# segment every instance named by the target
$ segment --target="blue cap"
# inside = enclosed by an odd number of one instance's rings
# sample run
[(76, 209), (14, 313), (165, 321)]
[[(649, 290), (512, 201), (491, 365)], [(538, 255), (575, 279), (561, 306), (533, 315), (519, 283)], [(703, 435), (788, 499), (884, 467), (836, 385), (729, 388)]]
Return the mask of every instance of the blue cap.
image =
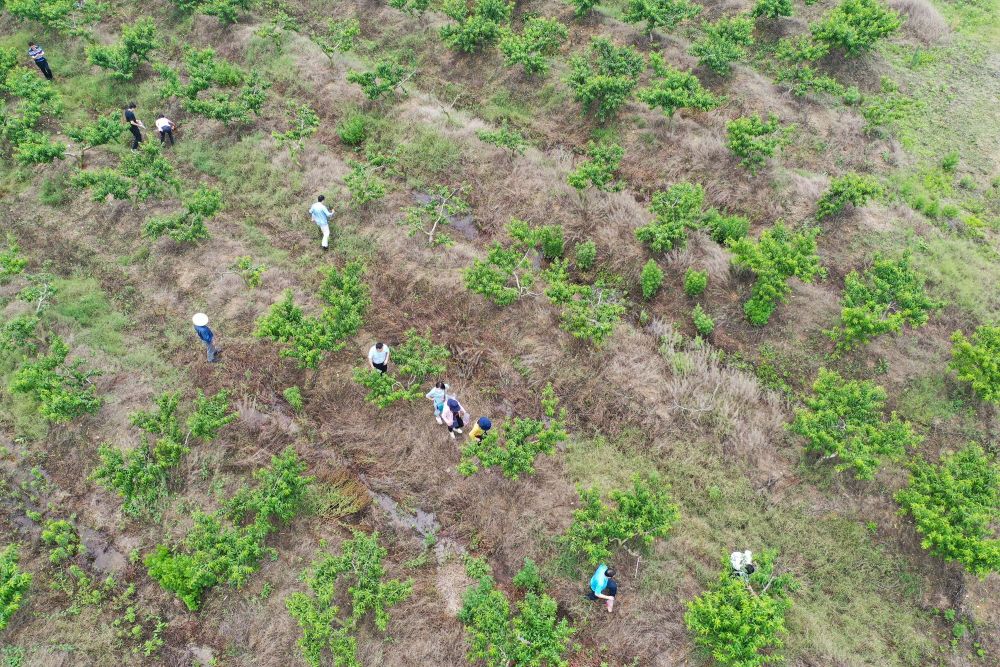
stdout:
[(492, 427), (492, 423), (490, 419), (484, 416), (479, 419), (477, 423), (480, 428), (484, 430), (488, 430)]
[(458, 410), (460, 406), (457, 400), (453, 398), (449, 398), (447, 401), (447, 406), (452, 410)]

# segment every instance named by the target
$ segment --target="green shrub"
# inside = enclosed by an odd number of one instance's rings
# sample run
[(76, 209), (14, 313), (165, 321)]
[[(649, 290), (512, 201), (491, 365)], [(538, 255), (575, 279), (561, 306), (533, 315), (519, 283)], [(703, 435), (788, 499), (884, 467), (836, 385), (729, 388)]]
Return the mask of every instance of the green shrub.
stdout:
[(925, 291), (924, 279), (911, 268), (909, 255), (905, 255), (896, 261), (876, 254), (871, 265), (863, 274), (853, 271), (846, 276), (844, 290), (841, 301), (842, 308), (840, 324), (827, 334), (836, 342), (838, 353), (852, 349), (886, 333), (900, 331), (905, 323), (915, 328), (923, 326), (929, 320), (929, 313), (939, 305), (928, 297)]
[[(309, 35), (310, 40), (318, 46), (328, 58), (333, 66), (335, 56), (339, 53), (346, 53), (354, 48), (355, 40), (360, 34), (360, 21), (356, 18), (347, 18), (343, 19), (328, 19), (325, 25), (326, 30), (322, 33), (314, 32)], [(415, 3), (424, 2), (428, 0), (411, 0)], [(390, 6), (396, 6), (391, 3), (394, 1), (390, 0)]]
[(681, 23), (697, 16), (701, 13), (702, 7), (687, 0), (629, 0), (623, 18), (628, 23), (645, 23), (645, 33), (650, 36), (654, 30), (661, 28), (672, 30)]
[[(298, 643), (307, 664), (314, 667), (330, 663), (347, 667), (359, 666), (356, 651), (356, 640), (353, 636), (367, 613), (373, 611), (374, 623), (379, 632), (385, 633), (390, 619), (389, 608), (407, 599), (412, 593), (413, 581), (386, 579), (386, 572), (382, 562), (387, 554), (386, 548), (378, 544), (378, 532), (369, 536), (355, 529), (353, 538), (343, 542), (338, 555), (324, 555), (303, 572), (301, 578), (309, 588), (310, 594), (295, 592), (288, 596), (286, 603), (289, 612), (304, 632)], [(345, 619), (335, 603), (338, 581), (347, 586), (351, 601), (351, 612)]]
[(18, 544), (9, 544), (0, 551), (0, 632), (6, 628), (10, 619), (22, 606), (25, 596), (32, 582), (32, 574), (22, 571), (19, 566)]
[(99, 371), (85, 370), (81, 359), (70, 364), (66, 361), (70, 348), (57, 336), (52, 336), (48, 353), (33, 361), (25, 363), (12, 377), (9, 388), (11, 392), (29, 394), (38, 404), (39, 414), (49, 422), (64, 423), (86, 414), (95, 414), (104, 402), (96, 393), (96, 388), (91, 381), (93, 377), (100, 375)]
[(387, 182), (377, 174), (379, 169), (369, 164), (349, 160), (350, 171), (344, 180), (350, 194), (352, 204), (357, 207), (361, 207), (384, 198), (387, 192)]
[(577, 18), (582, 18), (594, 8), (598, 4), (598, 0), (568, 0), (568, 3), (574, 7), (574, 16)]
[(456, 22), (443, 26), (440, 30), (440, 37), (447, 47), (468, 53), (471, 53), (497, 40), (505, 27), (509, 26), (515, 3), (504, 0), (472, 0), (473, 4), (470, 8), (467, 0), (445, 0), (441, 11)]
[(956, 331), (952, 337), (952, 358), (948, 366), (956, 372), (960, 380), (971, 383), (972, 388), (981, 399), (994, 403), (1000, 403), (1000, 326), (981, 325), (969, 340), (961, 331)]
[(229, 269), (239, 274), (248, 288), (254, 289), (260, 286), (262, 282), (262, 276), (266, 271), (268, 267), (262, 264), (255, 264), (252, 257), (248, 255), (239, 257), (234, 264)]
[(41, 539), (49, 548), (49, 561), (55, 565), (60, 565), (66, 561), (86, 552), (86, 548), (81, 543), (77, 531), (68, 520), (47, 520), (41, 533)]
[(423, 396), (420, 385), (428, 379), (443, 374), (446, 368), (445, 362), (450, 356), (449, 351), (443, 346), (432, 343), (429, 331), (425, 337), (421, 335), (413, 328), (406, 332), (404, 341), (393, 349), (392, 358), (395, 367), (392, 373), (383, 373), (365, 366), (354, 369), (354, 380), (368, 389), (367, 401), (383, 408), (399, 400), (415, 400)]
[(721, 102), (720, 98), (716, 97), (703, 87), (697, 77), (690, 72), (682, 71), (667, 65), (662, 56), (653, 52), (650, 56), (650, 64), (654, 73), (649, 86), (638, 90), (637, 97), (651, 108), (661, 108), (666, 116), (671, 118), (678, 109), (685, 108), (702, 111), (706, 111), (716, 108)]
[(44, 116), (59, 116), (63, 110), (63, 103), (60, 94), (51, 81), (46, 80), (24, 67), (16, 67), (17, 59), (2, 65), (6, 75), (0, 79), (0, 92), (9, 94), (0, 119), (0, 145), (5, 144), (18, 164), (25, 165), (49, 163), (64, 156), (66, 146), (38, 129), (38, 125)]
[(602, 122), (617, 114), (621, 107), (626, 104), (639, 81), (639, 77), (645, 67), (643, 56), (633, 48), (626, 46), (616, 46), (611, 40), (601, 37), (593, 37), (589, 47), (589, 55), (577, 54), (571, 57), (569, 63), (571, 72), (568, 81), (577, 101), (583, 105), (585, 111), (596, 110), (597, 118)]
[(701, 185), (684, 182), (671, 185), (667, 190), (654, 193), (651, 199), (650, 210), (654, 216), (654, 220), (648, 224), (636, 229), (636, 238), (654, 252), (667, 252), (676, 248), (684, 248), (687, 240), (687, 230), (696, 228), (700, 225), (703, 215), (704, 191)]
[(754, 41), (752, 36), (754, 24), (750, 17), (744, 15), (720, 18), (715, 23), (702, 23), (703, 35), (691, 45), (690, 53), (699, 58), (700, 65), (711, 68), (719, 76), (727, 76), (731, 71), (733, 62), (746, 58), (747, 54), (746, 48), (753, 45)]
[(166, 235), (178, 242), (193, 242), (211, 238), (205, 223), (222, 209), (222, 196), (220, 192), (203, 186), (183, 197), (184, 210), (175, 214), (150, 218), (145, 225), (143, 231), (149, 238), (156, 239)]
[(561, 327), (576, 338), (587, 340), (598, 346), (602, 345), (611, 335), (627, 309), (619, 290), (596, 284), (592, 286), (576, 286), (568, 300), (564, 303), (561, 318)]
[(522, 65), (526, 74), (545, 74), (549, 68), (548, 58), (556, 53), (558, 49), (568, 38), (568, 28), (557, 20), (534, 16), (530, 16), (525, 19), (522, 33), (518, 34), (508, 29), (502, 29), (498, 50), (503, 54), (505, 65), (509, 67)]
[(149, 61), (149, 54), (160, 47), (161, 43), (156, 34), (156, 28), (152, 18), (144, 17), (132, 24), (123, 26), (120, 42), (109, 46), (97, 44), (91, 44), (86, 47), (87, 60), (92, 64), (111, 71), (113, 77), (122, 80), (132, 79), (141, 63)]
[(509, 129), (505, 123), (502, 127), (494, 131), (486, 130), (480, 130), (476, 133), (478, 138), (485, 143), (493, 145), (506, 150), (509, 158), (513, 159), (514, 155), (523, 155), (525, 147), (529, 145), (526, 139), (518, 132)]
[(257, 70), (245, 72), (226, 60), (216, 58), (214, 49), (199, 50), (188, 48), (184, 51), (183, 68), (175, 69), (163, 64), (154, 65), (154, 69), (165, 81), (160, 93), (161, 97), (179, 97), (184, 110), (228, 125), (233, 123), (244, 124), (259, 115), (267, 99), (267, 91), (271, 86)]
[(523, 567), (514, 577), (512, 582), (515, 587), (526, 592), (533, 592), (537, 594), (544, 593), (545, 583), (537, 566), (531, 558), (525, 558)]
[(178, 7), (184, 11), (198, 13), (217, 17), (220, 22), (229, 24), (236, 23), (240, 11), (248, 11), (251, 6), (250, 0), (174, 0)]
[(848, 203), (856, 207), (864, 206), (870, 199), (879, 197), (884, 195), (884, 189), (876, 178), (854, 173), (848, 173), (832, 180), (829, 188), (818, 201), (817, 220), (840, 213)]
[(1000, 572), (1000, 541), (997, 537), (996, 527), (1000, 521), (1000, 469), (994, 457), (986, 453), (979, 445), (970, 444), (957, 452), (944, 454), (936, 466), (919, 457), (911, 464), (908, 486), (897, 492), (895, 497), (903, 512), (912, 516), (918, 532), (923, 536), (922, 547), (948, 562), (958, 562), (967, 570), (983, 579), (993, 572)]
[(794, 232), (786, 228), (783, 223), (777, 221), (772, 228), (764, 231), (757, 242), (745, 238), (729, 242), (733, 256), (733, 263), (751, 270), (756, 274), (756, 281), (751, 291), (751, 298), (744, 305), (744, 311), (752, 325), (761, 326), (766, 325), (778, 304), (786, 300), (790, 289), (787, 283), (789, 278), (796, 277), (808, 283), (819, 277), (825, 276), (825, 270), (820, 265), (816, 247), (817, 228), (806, 229)]
[(940, 166), (942, 170), (949, 173), (953, 173), (956, 169), (960, 160), (960, 155), (956, 150), (948, 153), (942, 158)]
[(701, 336), (708, 336), (714, 331), (715, 323), (713, 319), (705, 312), (700, 304), (696, 304), (691, 313), (692, 320), (696, 330)]
[(117, 142), (125, 131), (125, 127), (121, 122), (116, 111), (99, 117), (95, 121), (87, 125), (79, 126), (68, 129), (66, 135), (78, 143), (80, 151), (80, 168), (85, 167), (85, 154), (87, 150), (100, 146)]
[(796, 410), (794, 419), (787, 428), (806, 439), (806, 450), (816, 454), (823, 460), (837, 459), (836, 470), (842, 471), (853, 468), (856, 479), (872, 479), (885, 461), (897, 461), (911, 448), (919, 444), (920, 440), (907, 422), (900, 420), (894, 412), (885, 419), (884, 412), (887, 395), (884, 389), (869, 381), (845, 381), (838, 373), (821, 368), (812, 389), (813, 394), (804, 398), (805, 407)]
[(467, 573), (478, 582), (463, 593), (459, 619), (465, 627), (471, 647), (466, 657), (473, 663), (481, 661), (488, 667), (508, 667), (512, 665), (559, 667), (569, 667), (565, 657), (574, 630), (567, 619), (558, 619), (556, 601), (541, 591), (542, 583), (535, 572), (530, 571), (529, 560), (515, 578), (515, 585), (526, 591), (523, 599), (517, 603), (517, 611), (513, 614), (507, 597), (496, 585), (487, 565), (471, 559), (472, 563), (467, 563)]
[(471, 265), (463, 272), (466, 288), (473, 292), (481, 294), (500, 306), (506, 306), (531, 293), (531, 289), (534, 284), (534, 273), (529, 251), (518, 248), (506, 248), (499, 243), (494, 243), (490, 248), (485, 260), (474, 259)]
[(774, 562), (776, 553), (764, 552), (756, 555), (756, 571), (746, 579), (733, 576), (728, 562), (713, 588), (690, 601), (684, 618), (687, 628), (694, 636), (695, 644), (707, 651), (719, 665), (738, 667), (754, 667), (782, 661), (783, 657), (776, 651), (783, 646), (782, 635), (786, 634), (785, 615), (792, 604), (787, 593), (796, 590), (797, 584), (789, 574), (776, 575)]
[(365, 72), (350, 70), (347, 75), (347, 81), (359, 85), (370, 100), (377, 100), (397, 90), (406, 81), (415, 75), (416, 71), (408, 68), (391, 58), (381, 58), (375, 64), (373, 70)]
[(789, 17), (793, 15), (793, 5), (791, 0), (757, 0), (750, 15), (756, 18), (764, 17), (774, 19), (781, 17)]
[(640, 277), (641, 291), (644, 299), (649, 300), (653, 298), (659, 291), (662, 286), (664, 278), (664, 273), (655, 260), (651, 259), (643, 266)]
[(819, 21), (810, 25), (810, 30), (814, 39), (834, 47), (842, 48), (848, 56), (856, 55), (873, 47), (877, 41), (894, 33), (901, 26), (902, 21), (898, 13), (886, 7), (878, 0), (843, 0), (838, 6), (829, 12)]
[(497, 429), (492, 429), (480, 440), (469, 439), (462, 447), (458, 471), (465, 476), (471, 476), (481, 468), (499, 467), (506, 478), (516, 480), (522, 475), (534, 474), (534, 462), (539, 454), (551, 455), (555, 453), (557, 445), (568, 438), (566, 427), (566, 409), (558, 409), (558, 399), (550, 382), (543, 390), (541, 401), (543, 415), (542, 420), (516, 417), (502, 425), (502, 437)]
[(0, 251), (0, 284), (6, 284), (12, 277), (22, 274), (29, 261), (20, 254), (20, 247), (13, 235), (8, 233), (6, 238), (7, 242), (7, 247)]
[(269, 339), (286, 345), (280, 356), (296, 359), (300, 368), (316, 369), (327, 353), (338, 351), (344, 347), (347, 339), (355, 334), (361, 327), (363, 314), (370, 302), (367, 287), (362, 281), (363, 265), (357, 262), (350, 262), (341, 272), (334, 268), (329, 269), (320, 291), (321, 297), (326, 305), (318, 316), (307, 316), (295, 305), (291, 290), (286, 291), (281, 300), (273, 305), (270, 311), (256, 322), (255, 336)]
[(356, 147), (362, 145), (368, 137), (369, 133), (369, 117), (362, 113), (358, 112), (354, 112), (345, 116), (335, 128), (341, 140), (347, 145)]
[(389, 5), (394, 8), (398, 9), (411, 16), (418, 14), (422, 14), (428, 10), (430, 6), (430, 0), (389, 0)]
[(700, 271), (690, 268), (685, 271), (683, 287), (685, 294), (692, 298), (700, 296), (706, 289), (708, 282), (708, 273), (704, 271)]
[(289, 124), (289, 129), (284, 132), (272, 131), (272, 136), (277, 142), (279, 146), (288, 146), (293, 161), (298, 162), (298, 155), (304, 148), (305, 140), (315, 134), (320, 124), (319, 117), (315, 111), (307, 104), (288, 100), (286, 104), (286, 114)]
[(741, 159), (740, 164), (754, 174), (766, 163), (767, 159), (773, 156), (776, 150), (783, 142), (783, 132), (779, 132), (782, 128), (776, 116), (771, 114), (766, 122), (757, 115), (735, 119), (727, 123), (727, 146), (731, 152)]
[(667, 488), (654, 473), (646, 479), (636, 476), (633, 480), (633, 489), (625, 491), (613, 490), (609, 496), (615, 507), (609, 506), (602, 501), (600, 492), (596, 489), (578, 489), (582, 508), (574, 511), (573, 522), (567, 532), (561, 539), (569, 552), (584, 556), (589, 563), (596, 564), (609, 559), (615, 551), (630, 544), (648, 548), (656, 538), (665, 537), (679, 517), (678, 507), (671, 501)]
[(580, 191), (592, 186), (602, 191), (609, 192), (618, 191), (625, 187), (623, 183), (615, 180), (615, 175), (624, 156), (624, 150), (620, 145), (603, 143), (599, 144), (592, 142), (588, 142), (587, 153), (589, 159), (579, 164), (567, 177), (568, 184)]
[(292, 409), (296, 412), (301, 412), (304, 408), (304, 401), (299, 386), (293, 386), (285, 389), (282, 393), (283, 397)]
[(595, 262), (597, 254), (597, 248), (595, 242), (591, 240), (586, 240), (576, 245), (575, 251), (576, 257), (576, 267), (582, 271), (587, 271), (591, 269)]

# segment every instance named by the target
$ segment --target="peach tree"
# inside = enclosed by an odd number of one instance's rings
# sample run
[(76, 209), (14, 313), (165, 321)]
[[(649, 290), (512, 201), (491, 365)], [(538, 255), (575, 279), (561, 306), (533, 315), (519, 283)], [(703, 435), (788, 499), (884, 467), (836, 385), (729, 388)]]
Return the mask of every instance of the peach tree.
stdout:
[(399, 400), (414, 400), (422, 396), (421, 385), (427, 379), (442, 375), (446, 368), (446, 362), (450, 355), (449, 351), (443, 346), (435, 344), (430, 340), (430, 332), (423, 336), (414, 329), (406, 331), (404, 341), (392, 349), (393, 373), (383, 373), (365, 366), (354, 369), (354, 380), (368, 389), (367, 401), (383, 408)]
[(952, 337), (952, 358), (948, 366), (957, 372), (959, 379), (971, 384), (972, 389), (984, 400), (993, 403), (1000, 403), (1000, 326), (983, 325), (978, 327), (971, 338), (967, 338), (962, 331), (956, 331)]
[(571, 57), (569, 62), (570, 72), (568, 83), (577, 101), (581, 103), (585, 111), (595, 111), (598, 119), (603, 122), (616, 115), (627, 102), (639, 82), (639, 78), (645, 67), (643, 55), (630, 46), (619, 46), (605, 37), (593, 37), (587, 54), (577, 54)]

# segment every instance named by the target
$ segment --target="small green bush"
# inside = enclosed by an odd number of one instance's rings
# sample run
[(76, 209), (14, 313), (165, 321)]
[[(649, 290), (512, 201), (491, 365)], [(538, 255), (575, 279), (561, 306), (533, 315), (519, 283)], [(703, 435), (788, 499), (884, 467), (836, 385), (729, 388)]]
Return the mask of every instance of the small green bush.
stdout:
[(646, 23), (644, 33), (651, 35), (654, 30), (661, 28), (672, 30), (681, 23), (697, 16), (701, 13), (702, 7), (687, 0), (629, 0), (623, 17), (626, 23)]
[(761, 168), (783, 142), (783, 133), (778, 131), (782, 129), (776, 116), (771, 114), (766, 122), (757, 115), (735, 119), (727, 123), (727, 145), (731, 152), (741, 159), (740, 164), (754, 174)]
[(522, 65), (526, 74), (545, 74), (549, 68), (548, 57), (553, 56), (561, 45), (568, 37), (568, 28), (557, 20), (534, 16), (530, 16), (525, 19), (522, 33), (518, 34), (508, 29), (502, 30), (498, 49), (503, 54), (506, 66), (510, 67)]
[(774, 19), (781, 17), (789, 17), (793, 15), (793, 4), (791, 0), (757, 0), (751, 13), (752, 16), (756, 18), (764, 17)]
[(690, 268), (685, 271), (683, 287), (685, 294), (692, 298), (700, 296), (706, 289), (708, 282), (708, 273), (704, 271), (700, 271)]
[(696, 304), (691, 313), (693, 323), (698, 333), (703, 336), (709, 336), (714, 330), (715, 324), (713, 319), (705, 312), (700, 304)]
[(678, 109), (687, 108), (702, 111), (706, 111), (716, 108), (722, 100), (703, 87), (697, 77), (690, 72), (680, 70), (669, 66), (661, 55), (653, 52), (650, 56), (650, 64), (654, 73), (649, 86), (641, 89), (637, 92), (638, 99), (653, 108), (660, 108), (667, 117), (671, 118)]
[(645, 68), (644, 57), (630, 46), (616, 46), (609, 38), (595, 37), (591, 41), (587, 55), (579, 54), (572, 56), (569, 62), (571, 72), (567, 82), (574, 93), (575, 99), (583, 105), (585, 111), (596, 110), (597, 119), (603, 122), (616, 114), (625, 105), (639, 81), (639, 76)]
[(85, 553), (86, 549), (80, 541), (78, 533), (72, 524), (66, 520), (47, 520), (41, 534), (42, 541), (49, 546), (49, 559), (52, 564), (59, 565), (76, 556)]
[(715, 23), (702, 23), (703, 35), (691, 45), (690, 53), (699, 58), (700, 65), (711, 68), (719, 76), (727, 76), (732, 71), (732, 63), (747, 58), (747, 48), (755, 43), (752, 36), (754, 28), (753, 20), (747, 16), (720, 17)]
[(15, 544), (10, 544), (0, 551), (0, 631), (4, 630), (7, 626), (11, 617), (20, 609), (26, 594), (32, 582), (32, 575), (19, 569), (19, 557), (18, 553), (19, 545)]
[(840, 213), (848, 203), (855, 207), (864, 206), (870, 199), (879, 197), (884, 194), (884, 189), (876, 178), (854, 173), (848, 173), (833, 179), (828, 189), (818, 201), (817, 220)]
[(455, 22), (442, 26), (439, 32), (440, 37), (447, 47), (460, 51), (471, 53), (496, 41), (510, 23), (515, 2), (503, 0), (473, 0), (473, 4), (470, 8), (466, 0), (445, 0), (441, 11)]
[(978, 327), (970, 340), (959, 330), (952, 335), (952, 358), (948, 366), (957, 372), (959, 379), (970, 383), (976, 394), (985, 401), (1000, 404), (1000, 326), (983, 325)]
[(111, 71), (114, 77), (123, 80), (131, 80), (142, 62), (148, 62), (150, 53), (162, 45), (156, 34), (156, 28), (152, 18), (144, 17), (132, 24), (123, 26), (121, 42), (108, 46), (93, 43), (85, 48), (90, 63)]
[(378, 60), (371, 71), (365, 71), (349, 70), (347, 76), (347, 81), (359, 85), (369, 100), (378, 100), (399, 89), (403, 83), (415, 74), (415, 70), (410, 69), (391, 58), (383, 58)]
[(592, 141), (588, 143), (587, 152), (589, 159), (579, 164), (567, 177), (568, 184), (580, 191), (592, 186), (601, 191), (610, 192), (621, 190), (625, 184), (615, 180), (615, 176), (625, 152), (623, 148), (616, 144), (598, 144)]
[(878, 0), (843, 0), (838, 6), (829, 12), (819, 21), (809, 26), (814, 39), (832, 46), (842, 48), (849, 57), (870, 49), (880, 40), (894, 33), (903, 23), (898, 13), (888, 8)]
[(586, 240), (576, 245), (576, 267), (582, 271), (588, 271), (593, 267), (597, 254), (597, 248), (595, 242), (591, 240)]
[(284, 398), (289, 405), (296, 412), (301, 412), (304, 408), (304, 401), (299, 386), (292, 386), (284, 390), (282, 394)]
[(649, 208), (654, 216), (653, 222), (635, 229), (636, 238), (654, 252), (668, 252), (675, 248), (683, 248), (686, 244), (688, 230), (699, 228), (703, 216), (704, 190), (701, 185), (687, 182), (672, 184), (667, 190), (656, 192), (652, 196)]
[(652, 299), (661, 288), (664, 278), (664, 273), (655, 260), (651, 259), (643, 266), (641, 273), (640, 280), (642, 294), (644, 299), (648, 300)]

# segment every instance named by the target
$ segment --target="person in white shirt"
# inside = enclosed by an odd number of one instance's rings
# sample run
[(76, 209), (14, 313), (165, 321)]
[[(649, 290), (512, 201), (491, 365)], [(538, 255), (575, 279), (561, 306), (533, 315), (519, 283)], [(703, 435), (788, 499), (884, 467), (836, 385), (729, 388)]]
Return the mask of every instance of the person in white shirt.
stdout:
[(321, 246), (325, 252), (328, 250), (329, 237), (330, 233), (329, 228), (329, 220), (333, 213), (324, 205), (325, 195), (319, 195), (317, 202), (310, 207), (309, 212), (314, 222), (318, 225), (322, 232), (322, 237)]
[(155, 123), (162, 145), (169, 139), (170, 146), (174, 145), (173, 131), (176, 127), (174, 123), (162, 114), (159, 114), (155, 122)]
[(449, 385), (439, 380), (435, 385), (425, 396), (428, 399), (432, 400), (434, 405), (434, 412), (435, 418), (438, 424), (445, 424), (441, 416), (447, 395)]
[(388, 346), (381, 342), (376, 342), (369, 350), (368, 355), (369, 365), (373, 370), (377, 370), (383, 373), (387, 373), (390, 354), (390, 350)]

